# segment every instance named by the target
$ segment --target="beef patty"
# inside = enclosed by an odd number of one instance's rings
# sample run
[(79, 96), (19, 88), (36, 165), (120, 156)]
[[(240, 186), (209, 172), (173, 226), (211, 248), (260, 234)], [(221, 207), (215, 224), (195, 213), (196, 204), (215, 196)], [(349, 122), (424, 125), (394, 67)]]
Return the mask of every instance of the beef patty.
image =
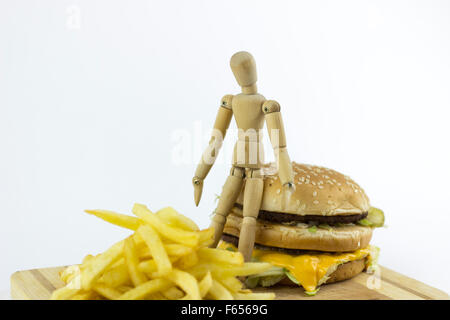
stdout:
[[(334, 225), (340, 223), (354, 223), (358, 221), (367, 217), (368, 211), (361, 214), (347, 215), (330, 216), (314, 215), (307, 215), (303, 216), (294, 214), (286, 213), (274, 212), (270, 211), (260, 210), (259, 212), (258, 219), (277, 223), (290, 223), (288, 222), (306, 223), (314, 225), (323, 224)], [(234, 206), (235, 207), (242, 210), (243, 208), (242, 204), (235, 203)]]

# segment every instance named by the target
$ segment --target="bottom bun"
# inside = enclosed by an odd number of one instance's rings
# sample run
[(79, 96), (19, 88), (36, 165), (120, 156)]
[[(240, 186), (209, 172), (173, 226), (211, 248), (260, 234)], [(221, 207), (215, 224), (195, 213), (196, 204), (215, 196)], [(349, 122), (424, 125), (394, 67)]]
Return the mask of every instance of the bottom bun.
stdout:
[[(312, 232), (309, 231), (307, 224), (306, 227), (296, 226), (292, 226), (268, 222), (268, 221), (257, 220), (256, 224), (255, 239), (255, 243), (266, 246), (283, 248), (288, 249), (313, 250), (331, 252), (349, 252), (364, 248), (368, 246), (372, 236), (372, 229), (369, 227), (365, 227), (357, 225), (353, 225), (334, 227), (329, 230), (318, 228)], [(232, 236), (239, 237), (243, 218), (231, 213), (227, 218), (223, 232)]]
[[(328, 284), (345, 280), (352, 278), (364, 271), (366, 264), (366, 258), (358, 260), (347, 262), (338, 266), (336, 270), (332, 273), (330, 275), (325, 284)], [(276, 284), (277, 285), (299, 286), (293, 282), (287, 277), (286, 277)]]

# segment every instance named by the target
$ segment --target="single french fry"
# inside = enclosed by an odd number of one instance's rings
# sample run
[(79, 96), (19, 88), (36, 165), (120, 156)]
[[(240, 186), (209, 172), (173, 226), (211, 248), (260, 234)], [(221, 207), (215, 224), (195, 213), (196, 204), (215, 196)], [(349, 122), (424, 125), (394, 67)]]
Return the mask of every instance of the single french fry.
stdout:
[(94, 281), (98, 279), (103, 271), (111, 265), (120, 258), (123, 252), (123, 246), (124, 242), (123, 240), (116, 243), (103, 253), (93, 259), (87, 264), (86, 268), (81, 270), (81, 283), (84, 290), (90, 290)]
[(221, 283), (214, 279), (212, 279), (212, 285), (208, 293), (213, 299), (220, 300), (232, 300), (234, 299), (233, 295), (229, 292), (227, 288), (224, 287)]
[[(179, 244), (164, 244), (164, 247), (166, 251), (169, 256), (174, 256), (178, 257), (190, 254), (193, 252), (193, 248)], [(152, 256), (150, 251), (148, 247), (146, 246), (142, 246), (138, 249), (140, 258), (151, 258)]]
[(187, 217), (177, 212), (174, 208), (170, 207), (166, 207), (156, 212), (157, 215), (165, 222), (170, 225), (174, 227), (180, 228), (187, 231), (199, 231), (199, 229), (195, 222), (190, 219)]
[(81, 292), (72, 296), (71, 300), (93, 300), (99, 297), (98, 296), (94, 291), (88, 291), (86, 292)]
[(165, 246), (166, 252), (167, 250), (168, 255), (173, 256), (183, 256), (191, 254), (194, 252), (192, 248), (190, 247), (179, 244), (166, 244)]
[(138, 229), (138, 228), (141, 223), (139, 219), (134, 217), (122, 214), (107, 210), (100, 210), (85, 210), (86, 213), (93, 215), (105, 221), (118, 226), (129, 229), (134, 231)]
[(121, 286), (117, 286), (116, 289), (122, 294), (134, 288), (134, 286), (130, 285), (119, 285)]
[(201, 298), (199, 287), (196, 278), (187, 272), (178, 269), (174, 269), (165, 277), (173, 282), (184, 291), (185, 291), (188, 296), (190, 300), (200, 300)]
[[(160, 276), (157, 271), (157, 265), (154, 259), (146, 259), (148, 260), (141, 261), (138, 266), (138, 269), (142, 272), (146, 274), (149, 274), (151, 278), (159, 277)], [(170, 260), (172, 264), (179, 260), (180, 258), (181, 257), (169, 256), (169, 260)]]
[(90, 260), (91, 262), (93, 258), (94, 260), (94, 256), (89, 254), (85, 256), (82, 261), (82, 265), (89, 263)]
[(81, 288), (81, 274), (79, 274), (73, 278), (67, 285), (54, 291), (53, 292), (51, 296), (51, 300), (68, 300), (72, 298), (74, 296), (82, 291)]
[(241, 281), (235, 277), (227, 277), (218, 279), (217, 280), (233, 293), (236, 293), (241, 291), (243, 287), (243, 285)]
[(108, 286), (104, 284), (98, 283), (93, 286), (93, 290), (102, 296), (108, 299), (113, 300), (117, 299), (122, 295), (120, 291), (119, 291), (114, 288)]
[(261, 273), (271, 268), (273, 266), (269, 263), (250, 262), (245, 263), (241, 266), (231, 265), (233, 264), (227, 264), (207, 263), (201, 262), (193, 267), (189, 268), (188, 272), (192, 274), (196, 277), (203, 276), (209, 270), (214, 278), (222, 278), (240, 276), (244, 276)]
[(199, 236), (199, 247), (207, 247), (211, 245), (213, 243), (214, 239), (213, 240), (214, 234), (214, 228), (207, 228), (209, 229), (205, 229), (198, 232)]
[(197, 254), (194, 250), (192, 253), (187, 255), (181, 256), (175, 264), (175, 265), (178, 269), (182, 269), (182, 270), (190, 268), (194, 266), (198, 263), (199, 259)]
[(161, 293), (163, 292), (158, 292), (154, 293), (147, 297), (146, 299), (151, 300), (169, 300)]
[(53, 292), (51, 298), (51, 300), (70, 300), (70, 299), (81, 291), (80, 289), (72, 289), (65, 286), (54, 291)]
[(172, 287), (168, 289), (161, 292), (164, 297), (170, 300), (176, 300), (181, 298), (185, 295), (182, 291), (175, 287)]
[(163, 222), (161, 218), (157, 215), (151, 212), (146, 206), (139, 204), (135, 204), (132, 210), (134, 214), (151, 226), (160, 234), (165, 238), (184, 245), (188, 246), (193, 247), (197, 245), (199, 241), (199, 234), (196, 232), (192, 232), (184, 230), (179, 228), (175, 228)]
[(207, 273), (202, 279), (199, 283), (200, 296), (203, 298), (203, 296), (204, 298), (210, 289), (211, 289), (212, 285), (212, 277), (210, 272), (208, 271)]
[[(253, 274), (257, 274), (266, 271), (272, 267), (271, 263), (257, 262), (247, 262), (241, 266), (237, 266), (229, 265), (232, 267), (226, 268), (216, 268), (215, 273), (219, 275), (219, 279), (220, 278), (231, 276), (247, 276)], [(214, 271), (213, 274), (214, 276)]]
[(204, 247), (198, 249), (198, 255), (200, 260), (208, 262), (214, 262), (221, 263), (238, 265), (240, 266), (244, 264), (244, 260), (243, 255), (239, 252), (234, 252), (226, 250), (209, 248)]
[(141, 261), (138, 266), (139, 271), (143, 272), (144, 273), (152, 273), (157, 272), (157, 265), (155, 261), (156, 260), (150, 259), (142, 261)]
[(249, 292), (251, 293), (234, 293), (233, 295), (236, 300), (273, 300), (275, 297), (275, 293), (271, 292), (257, 293)]
[(112, 287), (118, 287), (126, 284), (130, 282), (129, 274), (128, 273), (128, 269), (124, 259), (121, 259), (108, 269), (98, 278), (98, 282), (106, 285)]
[(118, 299), (121, 300), (139, 300), (144, 298), (147, 296), (157, 292), (166, 290), (172, 286), (173, 286), (173, 283), (166, 279), (160, 278), (156, 279), (150, 280), (145, 283), (138, 286), (128, 291), (121, 295)]
[(133, 239), (129, 237), (129, 238), (125, 239), (124, 248), (124, 254), (125, 260), (127, 267), (132, 283), (136, 286), (146, 282), (148, 280), (146, 276), (138, 269), (139, 259), (136, 252), (136, 248)]
[(76, 276), (80, 274), (81, 270), (79, 265), (73, 265), (66, 268), (62, 271), (60, 273), (60, 279), (67, 284), (68, 283)]
[(140, 234), (149, 248), (153, 258), (157, 266), (157, 270), (160, 275), (163, 276), (171, 272), (172, 270), (172, 265), (166, 252), (162, 242), (156, 231), (152, 227), (148, 225), (143, 225), (139, 227), (137, 232)]

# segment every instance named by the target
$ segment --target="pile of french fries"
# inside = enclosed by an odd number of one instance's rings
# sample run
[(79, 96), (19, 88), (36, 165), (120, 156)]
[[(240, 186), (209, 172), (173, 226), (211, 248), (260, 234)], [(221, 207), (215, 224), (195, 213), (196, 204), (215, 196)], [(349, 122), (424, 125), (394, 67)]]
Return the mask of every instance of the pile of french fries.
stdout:
[(59, 274), (66, 285), (54, 291), (51, 298), (60, 300), (77, 299), (85, 300), (100, 299), (135, 300), (140, 299), (167, 299), (171, 300), (182, 299), (190, 300), (209, 299), (227, 300), (274, 299), (274, 293), (256, 293), (244, 288), (242, 282), (236, 277), (242, 277), (263, 272), (271, 268), (271, 264), (254, 262), (244, 263), (243, 256), (238, 252), (208, 247), (213, 241), (214, 229), (200, 230), (194, 222), (169, 206), (155, 213), (151, 212), (145, 205), (135, 204), (132, 211), (136, 217), (104, 210), (86, 210), (86, 212), (113, 224), (132, 230), (134, 233), (125, 239), (116, 243), (104, 252), (95, 256), (87, 255), (81, 264), (68, 267)]

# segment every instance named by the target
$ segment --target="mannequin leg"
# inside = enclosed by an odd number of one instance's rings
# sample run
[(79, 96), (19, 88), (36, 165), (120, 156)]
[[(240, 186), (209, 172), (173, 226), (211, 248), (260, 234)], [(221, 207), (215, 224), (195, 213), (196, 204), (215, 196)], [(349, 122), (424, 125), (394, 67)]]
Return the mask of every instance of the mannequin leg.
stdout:
[(210, 247), (216, 247), (221, 238), (226, 218), (230, 212), (233, 206), (241, 191), (245, 174), (245, 169), (238, 167), (232, 167), (230, 174), (225, 183), (223, 187), (222, 192), (220, 196), (218, 205), (214, 213), (215, 214), (211, 222), (211, 227), (214, 227), (215, 232), (214, 235), (214, 241)]
[(250, 261), (253, 249), (255, 238), (256, 219), (259, 213), (262, 197), (264, 184), (262, 174), (260, 169), (251, 169), (248, 177), (247, 178), (244, 194), (243, 213), (243, 220), (240, 232), (238, 251), (242, 253), (246, 262)]

